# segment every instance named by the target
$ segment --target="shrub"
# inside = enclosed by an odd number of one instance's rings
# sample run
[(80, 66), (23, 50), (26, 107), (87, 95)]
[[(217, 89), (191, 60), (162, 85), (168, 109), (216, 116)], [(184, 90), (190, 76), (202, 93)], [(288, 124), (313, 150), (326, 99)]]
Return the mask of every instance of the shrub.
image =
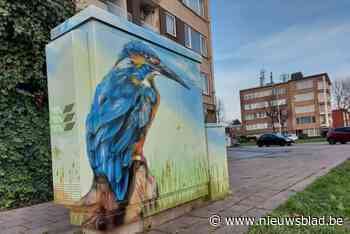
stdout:
[(48, 115), (46, 74), (45, 53), (45, 46), (48, 42), (50, 30), (74, 14), (75, 9), (74, 4), (71, 0), (0, 0), (0, 124), (0, 209), (17, 207), (52, 200), (51, 159), (49, 137), (49, 124)]

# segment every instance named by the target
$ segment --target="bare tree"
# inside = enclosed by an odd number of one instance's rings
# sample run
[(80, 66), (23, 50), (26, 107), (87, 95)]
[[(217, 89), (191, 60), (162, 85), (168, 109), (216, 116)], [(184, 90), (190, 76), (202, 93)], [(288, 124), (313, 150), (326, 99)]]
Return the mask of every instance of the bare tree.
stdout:
[(336, 108), (339, 109), (344, 109), (350, 111), (350, 76), (349, 78), (341, 80), (336, 80), (333, 84), (333, 94)]
[(288, 111), (285, 107), (285, 105), (280, 105), (278, 96), (274, 90), (270, 99), (268, 102), (268, 105), (265, 109), (266, 116), (270, 119), (273, 132), (275, 133), (276, 131), (276, 123), (279, 123), (282, 130), (286, 128), (286, 124), (288, 119)]
[(278, 111), (276, 106), (271, 106), (271, 102), (272, 103), (270, 100), (269, 105), (269, 106), (265, 108), (265, 112), (267, 117), (270, 119), (272, 128), (274, 133), (276, 132), (276, 128), (275, 123), (278, 122), (279, 111)]
[(272, 102), (268, 102), (270, 106), (265, 108), (265, 111), (266, 115), (270, 120), (273, 132), (276, 133), (279, 128), (280, 127), (276, 127), (276, 123), (279, 123), (282, 130), (283, 130), (288, 126), (286, 126), (288, 118), (288, 111), (283, 106), (277, 107), (279, 106), (271, 106)]

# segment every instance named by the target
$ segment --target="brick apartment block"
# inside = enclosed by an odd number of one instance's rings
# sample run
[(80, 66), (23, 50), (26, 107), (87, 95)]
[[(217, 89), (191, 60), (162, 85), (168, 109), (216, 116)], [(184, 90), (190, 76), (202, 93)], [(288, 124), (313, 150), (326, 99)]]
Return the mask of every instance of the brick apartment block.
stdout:
[(328, 129), (332, 126), (331, 95), (331, 82), (327, 73), (325, 73), (304, 77), (302, 73), (294, 73), (288, 81), (280, 83), (272, 83), (253, 88), (242, 90), (240, 92), (241, 112), (243, 128), (246, 136), (258, 136), (265, 133), (269, 133), (273, 132), (272, 118), (268, 116), (271, 112), (272, 108), (282, 115), (274, 121), (275, 132), (281, 132), (300, 135), (305, 134), (309, 136), (318, 136)]

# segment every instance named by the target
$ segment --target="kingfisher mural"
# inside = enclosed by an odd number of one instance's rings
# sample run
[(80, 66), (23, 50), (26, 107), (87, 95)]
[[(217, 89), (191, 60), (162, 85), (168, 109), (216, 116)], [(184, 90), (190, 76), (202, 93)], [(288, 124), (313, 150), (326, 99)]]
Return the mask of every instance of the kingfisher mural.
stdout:
[(80, 200), (80, 205), (93, 210), (92, 215), (85, 222), (85, 226), (91, 226), (99, 230), (122, 223), (128, 220), (137, 218), (142, 212), (142, 202), (154, 199), (158, 197), (157, 185), (154, 177), (150, 175), (143, 149), (148, 132), (157, 113), (161, 98), (155, 82), (156, 77), (167, 78), (177, 83), (185, 89), (190, 89), (188, 85), (173, 71), (163, 64), (155, 50), (145, 43), (140, 41), (131, 41), (125, 45), (116, 63), (96, 88), (90, 111), (86, 119), (86, 137), (87, 153), (93, 174), (93, 183), (89, 192)]
[(204, 122), (204, 116), (200, 72), (201, 56), (159, 35), (94, 6), (89, 6), (51, 31), (51, 41), (46, 48), (50, 116), (54, 201), (70, 209), (70, 224), (82, 226), (83, 233), (122, 233), (141, 232), (158, 222), (155, 215), (172, 209), (199, 199), (222, 197), (228, 190), (227, 170), (224, 140), (215, 140), (224, 136), (212, 129), (208, 129)]

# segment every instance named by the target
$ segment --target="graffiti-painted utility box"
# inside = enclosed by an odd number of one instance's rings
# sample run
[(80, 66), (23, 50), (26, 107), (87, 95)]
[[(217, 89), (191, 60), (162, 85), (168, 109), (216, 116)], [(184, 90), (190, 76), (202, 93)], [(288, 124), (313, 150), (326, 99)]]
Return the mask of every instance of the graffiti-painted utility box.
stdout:
[[(224, 141), (215, 140), (219, 134), (209, 128), (207, 134), (204, 122), (199, 65), (202, 58), (195, 53), (163, 37), (96, 7), (91, 6), (52, 30), (52, 42), (46, 47), (49, 95), (54, 195), (55, 202), (65, 205), (71, 209), (71, 222), (92, 230), (105, 230), (112, 229), (121, 224), (133, 222), (187, 202), (208, 196), (214, 183), (222, 183), (214, 176), (227, 174), (227, 169), (224, 152)], [(228, 190), (227, 186), (216, 185), (222, 195)], [(212, 158), (214, 163), (212, 171), (211, 162)], [(219, 159), (215, 159), (217, 151)], [(208, 146), (206, 139), (208, 134)]]
[(206, 124), (207, 142), (208, 151), (209, 171), (210, 183), (209, 188), (209, 192), (210, 198), (214, 200), (222, 198), (226, 196), (229, 191), (229, 177), (227, 164), (226, 145), (226, 141), (225, 126), (218, 124)]

